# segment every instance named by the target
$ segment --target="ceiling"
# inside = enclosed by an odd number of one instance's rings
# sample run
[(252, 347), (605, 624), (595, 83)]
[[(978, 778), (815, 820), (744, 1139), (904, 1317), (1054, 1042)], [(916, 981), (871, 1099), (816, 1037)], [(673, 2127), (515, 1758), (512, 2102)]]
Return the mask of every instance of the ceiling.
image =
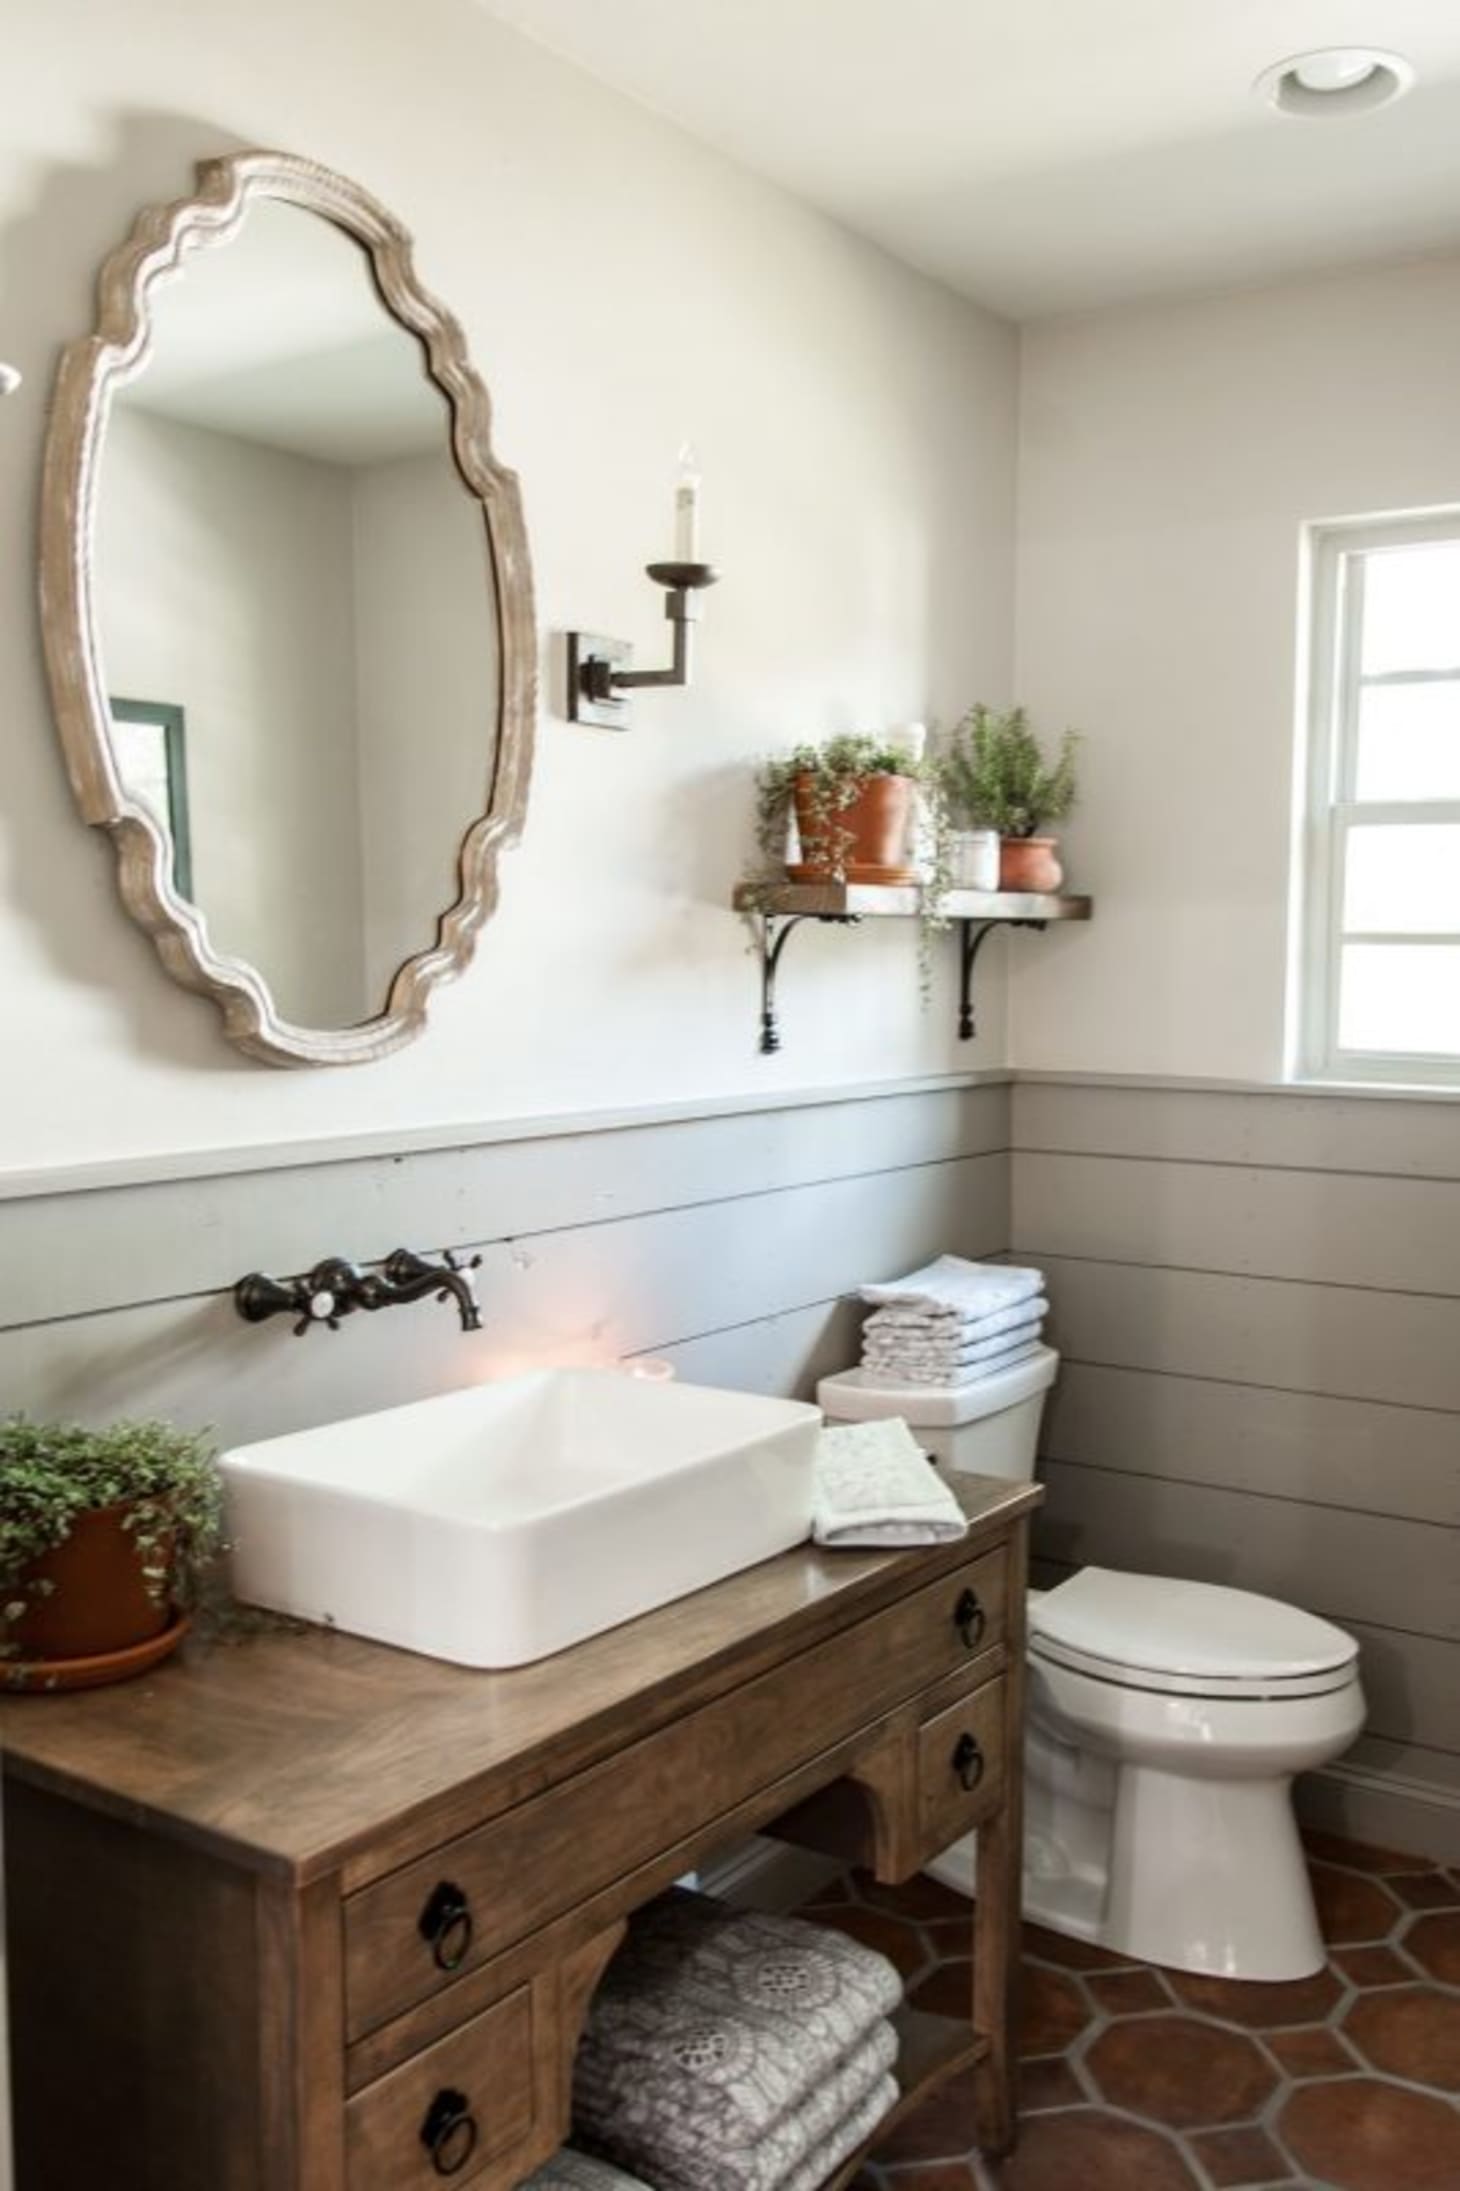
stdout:
[[(1460, 242), (1460, 0), (479, 0), (494, 15), (979, 301), (1016, 318), (1443, 250)], [(1404, 100), (1372, 115), (1314, 122), (1276, 116), (1249, 88), (1262, 69), (1297, 52), (1343, 43), (1395, 48), (1417, 65), (1419, 82)]]

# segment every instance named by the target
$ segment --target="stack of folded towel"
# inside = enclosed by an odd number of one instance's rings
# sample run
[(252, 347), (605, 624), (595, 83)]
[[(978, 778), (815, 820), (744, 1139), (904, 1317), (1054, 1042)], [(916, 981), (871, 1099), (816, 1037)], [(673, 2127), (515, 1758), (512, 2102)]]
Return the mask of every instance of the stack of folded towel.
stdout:
[(1043, 1274), (1036, 1269), (978, 1263), (945, 1255), (921, 1269), (889, 1284), (863, 1286), (860, 1297), (875, 1306), (864, 1327), (862, 1366), (869, 1382), (957, 1387), (997, 1374), (1036, 1353), (1047, 1308)]
[[(875, 2129), (899, 2097), (892, 2073), (898, 2041), (888, 2018), (901, 2001), (900, 1977), (887, 1959), (849, 1938), (798, 1919), (732, 1911), (708, 1898), (675, 1890), (638, 1913), (595, 1998), (574, 2072), (574, 2143), (595, 2160), (629, 2172), (628, 2181), (662, 2191), (816, 2191)], [(552, 2162), (542, 2181), (590, 2191), (623, 2191), (623, 2177), (551, 2175)]]

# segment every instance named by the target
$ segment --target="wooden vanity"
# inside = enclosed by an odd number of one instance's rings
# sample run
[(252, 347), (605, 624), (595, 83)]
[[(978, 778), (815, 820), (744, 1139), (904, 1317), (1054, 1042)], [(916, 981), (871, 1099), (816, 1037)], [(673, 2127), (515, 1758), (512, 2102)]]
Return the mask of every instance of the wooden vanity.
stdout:
[[(1022, 1680), (1027, 1526), (1038, 1488), (960, 1477), (970, 1534), (959, 1544), (901, 1554), (792, 1552), (541, 1663), (506, 1674), (475, 1673), (320, 1630), (197, 1646), (146, 1680), (89, 1696), (12, 1698), (0, 1705), (18, 2191), (411, 2191), (449, 2177), (478, 2191), (509, 2191), (566, 2138), (573, 2057), (589, 2000), (631, 1910), (738, 1837), (759, 1830), (822, 1847), (895, 1883), (972, 1825), (980, 1830), (972, 1996), (966, 2021), (902, 2013), (902, 2109), (950, 2074), (976, 2064), (978, 2142), (997, 2153), (1013, 2141), (1011, 2017), (1018, 1951)], [(849, 2184), (860, 2155), (825, 2188)]]

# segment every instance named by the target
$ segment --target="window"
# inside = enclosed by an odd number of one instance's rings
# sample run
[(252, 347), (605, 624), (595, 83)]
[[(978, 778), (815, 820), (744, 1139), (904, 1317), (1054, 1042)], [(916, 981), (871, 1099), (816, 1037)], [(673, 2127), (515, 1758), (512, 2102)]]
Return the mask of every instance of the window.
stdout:
[(1300, 857), (1299, 945), (1294, 963), (1291, 1053), (1300, 1076), (1460, 1086), (1460, 516), (1459, 512), (1436, 519), (1379, 522), (1321, 529), (1312, 536), (1312, 610), (1304, 820)]

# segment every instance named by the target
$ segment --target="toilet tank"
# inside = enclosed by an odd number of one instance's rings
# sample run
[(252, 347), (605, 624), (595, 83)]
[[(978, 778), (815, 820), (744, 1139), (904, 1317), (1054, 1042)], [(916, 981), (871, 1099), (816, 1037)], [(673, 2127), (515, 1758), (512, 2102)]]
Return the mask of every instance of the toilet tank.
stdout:
[(1039, 1429), (1045, 1398), (1057, 1375), (1059, 1357), (1054, 1350), (1042, 1347), (1034, 1355), (997, 1374), (955, 1388), (890, 1384), (859, 1368), (820, 1380), (817, 1401), (830, 1422), (849, 1422), (901, 1417), (938, 1461), (953, 1469), (1024, 1482), (1034, 1477)]

